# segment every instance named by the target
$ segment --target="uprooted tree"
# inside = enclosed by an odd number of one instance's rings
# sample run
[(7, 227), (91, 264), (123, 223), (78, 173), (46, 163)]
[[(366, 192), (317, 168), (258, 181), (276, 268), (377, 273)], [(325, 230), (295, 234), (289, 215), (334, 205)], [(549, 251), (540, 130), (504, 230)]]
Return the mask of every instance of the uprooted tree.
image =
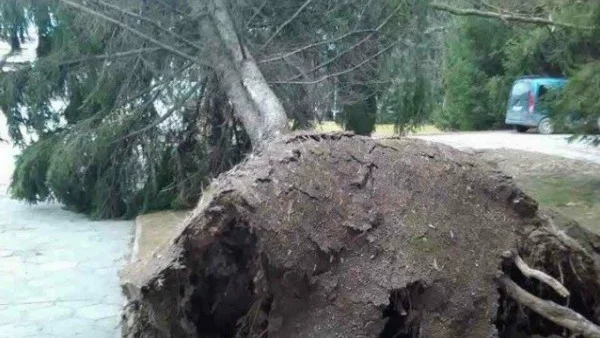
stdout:
[[(38, 132), (41, 144), (59, 151), (47, 170), (71, 200), (86, 200), (90, 193), (76, 184), (99, 183), (101, 198), (88, 204), (106, 203), (110, 212), (119, 213), (124, 203), (116, 193), (123, 187), (157, 186), (157, 176), (135, 175), (152, 171), (169, 156), (153, 163), (152, 143), (176, 142), (176, 153), (195, 146), (197, 129), (204, 127), (198, 111), (227, 106), (242, 125), (257, 153), (248, 161), (216, 179), (190, 219), (184, 223), (170, 245), (157, 252), (151, 261), (130, 266), (124, 276), (124, 288), (130, 301), (125, 311), (124, 334), (133, 337), (321, 337), (325, 336), (438, 337), (541, 335), (571, 335), (598, 336), (598, 303), (597, 239), (576, 226), (562, 230), (506, 178), (465, 154), (420, 142), (380, 141), (348, 135), (285, 135), (288, 127), (285, 97), (286, 85), (306, 85), (300, 97), (316, 96), (331, 88), (350, 97), (371, 97), (371, 81), (380, 57), (399, 44), (415, 42), (390, 36), (383, 28), (393, 21), (410, 24), (423, 13), (422, 1), (342, 2), (307, 0), (296, 6), (285, 0), (279, 10), (249, 1), (127, 1), (122, 2), (61, 0), (32, 2), (35, 6), (60, 3), (54, 10), (28, 11), (41, 29), (38, 55), (52, 50), (52, 44), (69, 41), (69, 33), (92, 40), (75, 60), (54, 55), (53, 66), (44, 69), (43, 63), (19, 66), (11, 74), (11, 87), (3, 87), (3, 109), (14, 123), (10, 133), (18, 138), (23, 125)], [(76, 123), (64, 127), (64, 134), (52, 134), (48, 121), (56, 117), (47, 103), (57, 96), (68, 99), (63, 118), (79, 117)], [(175, 138), (146, 136), (132, 146), (131, 140), (154, 129), (176, 112), (184, 111)], [(63, 72), (67, 67), (101, 61), (101, 65), (82, 73)], [(22, 21), (16, 21), (6, 33), (18, 45)], [(112, 139), (110, 145), (88, 155), (82, 148), (94, 150), (97, 138)], [(59, 31), (59, 40), (47, 38), (77, 20), (83, 29)], [(57, 78), (59, 84), (22, 89), (29, 84)], [(31, 169), (46, 170), (36, 159), (40, 148), (33, 148)], [(43, 183), (33, 189), (35, 198), (48, 193)], [(132, 168), (116, 166), (126, 158), (134, 158)], [(116, 168), (122, 179), (100, 175)], [(184, 178), (180, 188), (199, 188)], [(314, 110), (314, 103), (298, 109), (307, 113)], [(158, 109), (164, 105), (175, 107), (159, 114)], [(133, 57), (132, 64), (113, 61)], [(82, 162), (67, 161), (81, 155)], [(121, 34), (129, 39), (111, 39)], [(277, 61), (279, 67), (264, 66)]]

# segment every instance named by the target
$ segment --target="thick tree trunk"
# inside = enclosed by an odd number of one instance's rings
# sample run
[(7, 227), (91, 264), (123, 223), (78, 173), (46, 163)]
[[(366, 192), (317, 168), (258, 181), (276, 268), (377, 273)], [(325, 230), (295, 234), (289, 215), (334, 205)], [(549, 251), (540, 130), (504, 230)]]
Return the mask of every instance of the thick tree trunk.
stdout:
[(251, 139), (254, 147), (259, 147), (266, 142), (273, 139), (287, 129), (287, 119), (285, 111), (281, 103), (267, 83), (255, 60), (244, 46), (236, 31), (234, 22), (229, 14), (226, 4), (224, 0), (214, 0), (206, 2), (201, 0), (194, 0), (192, 3), (195, 10), (200, 13), (208, 13), (202, 18), (201, 33), (209, 46), (209, 57), (214, 68), (218, 75), (220, 88), (224, 91), (233, 105), (235, 114), (241, 120)]

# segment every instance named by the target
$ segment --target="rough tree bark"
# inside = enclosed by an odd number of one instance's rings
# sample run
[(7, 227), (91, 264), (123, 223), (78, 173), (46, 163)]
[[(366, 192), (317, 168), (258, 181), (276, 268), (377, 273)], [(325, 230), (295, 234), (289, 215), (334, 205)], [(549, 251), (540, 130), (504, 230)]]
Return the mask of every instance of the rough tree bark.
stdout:
[(242, 122), (252, 141), (254, 147), (260, 147), (269, 141), (274, 139), (287, 129), (287, 116), (282, 104), (269, 86), (258, 66), (257, 63), (240, 38), (224, 0), (215, 0), (207, 1), (195, 0), (190, 3), (201, 19), (200, 34), (204, 37), (208, 47), (207, 51), (212, 65), (217, 73), (221, 89), (226, 93), (232, 104), (236, 115)]
[(550, 19), (531, 16), (526, 16), (516, 13), (512, 13), (508, 11), (497, 12), (492, 12), (475, 9), (470, 9), (456, 8), (445, 4), (437, 3), (431, 3), (431, 8), (435, 10), (447, 12), (459, 16), (472, 16), (489, 18), (501, 20), (505, 22), (510, 22), (541, 25), (552, 26), (557, 26), (570, 29), (585, 30), (594, 30), (598, 28), (593, 26), (584, 26), (568, 23), (555, 21)]

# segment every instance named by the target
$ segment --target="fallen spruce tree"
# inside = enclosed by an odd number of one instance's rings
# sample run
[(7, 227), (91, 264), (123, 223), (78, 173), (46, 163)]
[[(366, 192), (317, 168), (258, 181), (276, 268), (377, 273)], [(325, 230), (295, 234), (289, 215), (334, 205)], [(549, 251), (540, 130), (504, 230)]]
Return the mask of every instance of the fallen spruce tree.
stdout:
[(600, 337), (598, 254), (600, 240), (577, 225), (538, 210), (537, 203), (516, 188), (511, 179), (471, 155), (446, 147), (415, 140), (375, 140), (346, 134), (328, 135), (292, 135), (271, 144), (231, 171), (215, 180), (192, 215), (184, 222), (168, 247), (161, 248), (149, 262), (132, 264), (123, 271), (123, 288), (129, 301), (123, 315), (123, 335), (127, 337), (512, 337)]

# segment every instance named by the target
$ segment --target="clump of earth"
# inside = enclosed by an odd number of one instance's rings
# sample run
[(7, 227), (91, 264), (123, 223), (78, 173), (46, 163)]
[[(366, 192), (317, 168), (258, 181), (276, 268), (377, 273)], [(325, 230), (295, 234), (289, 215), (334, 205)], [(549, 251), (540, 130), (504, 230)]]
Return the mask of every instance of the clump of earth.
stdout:
[[(130, 265), (123, 273), (123, 287), (129, 302), (124, 312), (124, 337), (499, 337), (572, 336), (589, 331), (557, 325), (557, 319), (538, 314), (537, 304), (527, 306), (507, 285), (578, 314), (588, 324), (599, 323), (598, 252), (600, 239), (558, 215), (541, 213), (536, 202), (517, 188), (510, 178), (472, 155), (424, 141), (405, 139), (376, 140), (347, 134), (298, 134), (276, 141), (212, 183), (194, 212), (176, 231), (169, 246), (163, 247), (147, 262)], [(541, 281), (526, 277), (508, 256), (518, 256), (530, 267), (553, 277), (570, 292), (568, 298)]]

